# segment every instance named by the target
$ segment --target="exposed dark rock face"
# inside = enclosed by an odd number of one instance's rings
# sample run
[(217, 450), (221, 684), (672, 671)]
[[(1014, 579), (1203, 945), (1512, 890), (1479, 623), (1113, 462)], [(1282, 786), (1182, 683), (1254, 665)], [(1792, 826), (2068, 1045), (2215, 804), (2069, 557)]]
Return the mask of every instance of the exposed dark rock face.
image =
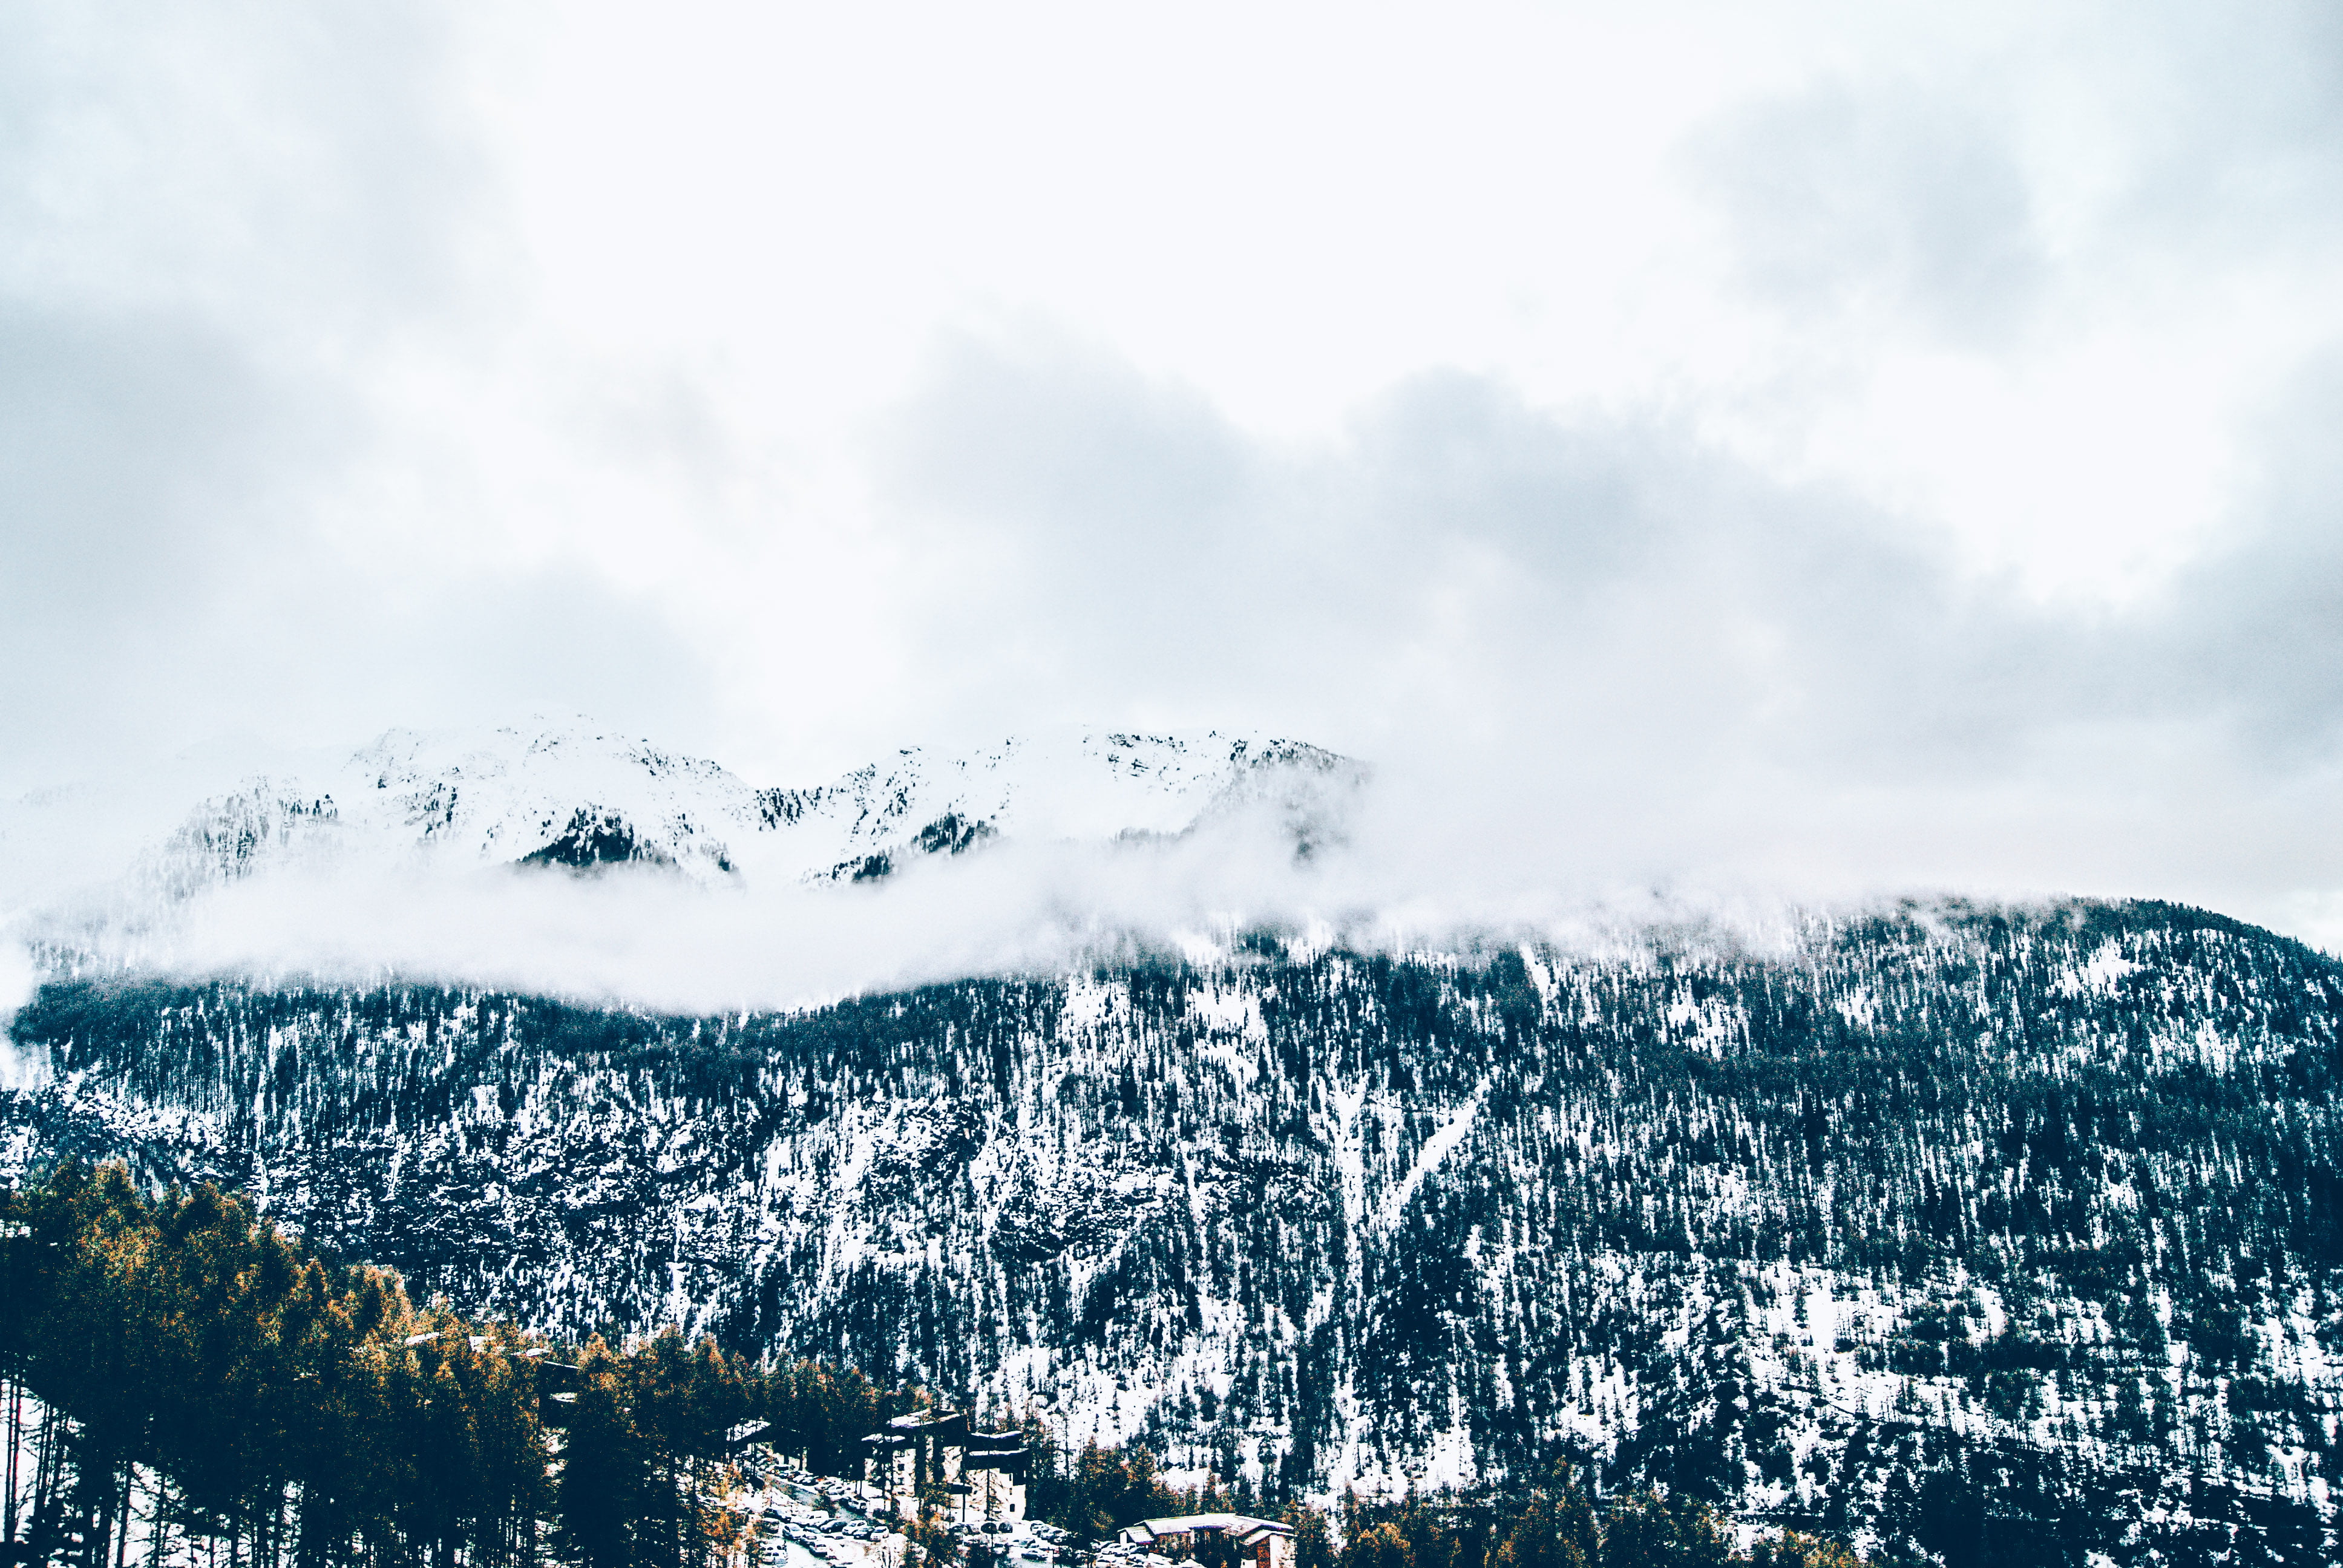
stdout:
[(521, 864), (562, 866), (578, 870), (624, 863), (673, 864), (672, 859), (655, 845), (643, 839), (619, 812), (594, 808), (579, 808), (553, 839), (520, 859)]
[(2294, 942), (2169, 905), (2083, 906), (2036, 912), (1942, 907), (1823, 930), (1788, 957), (1665, 953), (1600, 965), (1509, 949), (1437, 960), (1288, 956), (1271, 940), (1227, 968), (1141, 967), (1069, 980), (970, 981), (790, 1017), (652, 1018), (478, 992), (51, 985), (14, 1026), (55, 1081), (7, 1101), (15, 1158), (122, 1153), (155, 1178), (213, 1176), (249, 1188), (316, 1241), (402, 1267), (421, 1288), (570, 1332), (671, 1322), (1047, 1407), (1077, 1443), (1095, 1427), (1276, 1486), (1531, 1477), (1565, 1451), (1776, 1521), (1807, 1521), (1908, 1546), (2033, 1540), (2129, 1561), (2249, 1546), (2286, 1561), (2325, 1561), (2343, 1385), (2343, 969)]
[(912, 842), (920, 851), (930, 854), (961, 854), (994, 835), (995, 830), (990, 823), (981, 819), (966, 818), (957, 813), (947, 813), (921, 829)]

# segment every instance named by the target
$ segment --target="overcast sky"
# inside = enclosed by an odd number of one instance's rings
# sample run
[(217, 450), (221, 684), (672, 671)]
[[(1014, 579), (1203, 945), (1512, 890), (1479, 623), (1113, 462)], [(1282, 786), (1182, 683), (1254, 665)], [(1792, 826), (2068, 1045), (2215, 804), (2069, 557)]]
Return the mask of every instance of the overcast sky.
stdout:
[(2343, 948), (2343, 15), (2326, 4), (1598, 6), (299, 6), (172, 4), (0, 12), (0, 789), (127, 769), (188, 748), (311, 744), (579, 708), (767, 782), (815, 781), (900, 743), (980, 740), (1033, 725), (1267, 726), (1372, 759), (1437, 849), (1525, 875), (2157, 895), (2208, 903)]

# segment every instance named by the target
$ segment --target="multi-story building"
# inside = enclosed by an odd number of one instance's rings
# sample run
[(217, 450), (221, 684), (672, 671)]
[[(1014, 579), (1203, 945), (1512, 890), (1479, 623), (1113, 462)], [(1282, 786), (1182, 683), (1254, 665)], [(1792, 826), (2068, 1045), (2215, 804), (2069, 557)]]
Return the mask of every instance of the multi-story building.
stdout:
[(1013, 1522), (1025, 1518), (1027, 1453), (1021, 1432), (974, 1431), (969, 1415), (960, 1411), (928, 1411), (896, 1417), (866, 1439), (861, 1495), (866, 1505), (906, 1520), (917, 1517), (922, 1500), (932, 1500), (945, 1523)]

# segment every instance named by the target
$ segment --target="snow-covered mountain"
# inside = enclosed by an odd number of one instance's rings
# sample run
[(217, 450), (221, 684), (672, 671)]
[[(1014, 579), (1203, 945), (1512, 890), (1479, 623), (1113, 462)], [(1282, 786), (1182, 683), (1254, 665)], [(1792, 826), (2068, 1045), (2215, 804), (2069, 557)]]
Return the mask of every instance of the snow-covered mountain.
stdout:
[[(1953, 1562), (1987, 1526), (2056, 1552), (2006, 1561), (2335, 1562), (2343, 1421), (2343, 966), (2273, 934), (2174, 905), (1911, 903), (1852, 918), (1805, 916), (1776, 948), (1648, 930), (1595, 954), (1510, 934), (1363, 950), (1272, 923), (1075, 962), (969, 962), (972, 940), (899, 981), (836, 986), (821, 1005), (588, 1006), (594, 989), (420, 964), (308, 968), (61, 960), (13, 1021), (0, 1093), (0, 1179), (66, 1152), (127, 1158), (148, 1179), (226, 1181), (337, 1253), (392, 1263), (466, 1307), (569, 1332), (682, 1322), (750, 1348), (827, 1356), (1044, 1417), (1070, 1442), (1116, 1437), (1281, 1495), (1372, 1486), (1526, 1485), (1567, 1454), (1613, 1485), (1678, 1487), (1736, 1513)], [(619, 950), (575, 910), (667, 928), (661, 963), (729, 942), (755, 970), (860, 920), (844, 940), (901, 947), (928, 893), (975, 928), (1012, 920), (1021, 842), (1092, 846), (1057, 859), (1076, 877), (1165, 877), (1230, 845), (1315, 884), (1362, 789), (1357, 763), (1264, 736), (1067, 732), (960, 754), (910, 749), (820, 786), (772, 789), (580, 721), (443, 739), (395, 733), (357, 752), (211, 790), (140, 848), (127, 888), (216, 927), (251, 893), (351, 885), (341, 904), (260, 900), (382, 944), (405, 866), (454, 866), (497, 900), (417, 903), (407, 926), (463, 917), (454, 952), (528, 915), (591, 977)]]
[[(139, 893), (176, 899), (287, 864), (552, 864), (581, 869), (623, 861), (663, 866), (695, 882), (870, 880), (924, 857), (956, 854), (1002, 839), (1093, 840), (1175, 837), (1223, 817), (1255, 813), (1305, 854), (1338, 839), (1365, 771), (1356, 763), (1305, 743), (1254, 733), (1134, 734), (1097, 729), (1044, 732), (958, 755), (913, 747), (827, 782), (800, 787), (756, 787), (710, 760), (678, 754), (581, 718), (445, 735), (396, 729), (342, 759), (292, 773), (259, 774), (189, 806), (176, 826), (139, 854), (127, 879)], [(41, 832), (36, 802), (15, 812), (17, 837)]]
[(51, 985), (15, 1024), (45, 1085), (0, 1098), (0, 1169), (70, 1151), (129, 1157), (150, 1178), (231, 1181), (332, 1251), (391, 1262), (463, 1305), (572, 1332), (679, 1322), (749, 1347), (827, 1356), (1041, 1415), (1074, 1445), (1097, 1433), (1278, 1493), (1532, 1482), (1572, 1454), (1612, 1487), (1666, 1484), (1755, 1522), (1853, 1534), (1902, 1562), (2333, 1563), (2343, 1388), (2343, 967), (2295, 943), (2197, 911), (2156, 905), (2006, 909), (1941, 904), (1805, 926), (1794, 950), (1763, 957), (1667, 946), (1596, 960), (1528, 945), (1410, 958), (1285, 951), (1268, 935), (1230, 960), (960, 981), (799, 1013), (660, 1017), (474, 990), (91, 982)]

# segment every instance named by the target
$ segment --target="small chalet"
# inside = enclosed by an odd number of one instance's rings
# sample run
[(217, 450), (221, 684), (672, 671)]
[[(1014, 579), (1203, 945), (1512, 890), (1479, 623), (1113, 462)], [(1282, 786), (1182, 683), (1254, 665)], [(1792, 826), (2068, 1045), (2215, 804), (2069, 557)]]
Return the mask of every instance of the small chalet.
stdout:
[(1242, 1550), (1258, 1568), (1291, 1568), (1292, 1558), (1292, 1531), (1289, 1525), (1243, 1515), (1218, 1513), (1147, 1519), (1121, 1532), (1121, 1539), (1147, 1552), (1178, 1561), (1192, 1558), (1202, 1540), (1215, 1536)]
[(922, 1496), (934, 1489), (940, 1492), (940, 1512), (948, 1523), (1024, 1520), (1028, 1453), (1020, 1432), (977, 1432), (965, 1412), (930, 1411), (899, 1416), (865, 1439), (861, 1499), (868, 1505), (907, 1520), (917, 1516)]

